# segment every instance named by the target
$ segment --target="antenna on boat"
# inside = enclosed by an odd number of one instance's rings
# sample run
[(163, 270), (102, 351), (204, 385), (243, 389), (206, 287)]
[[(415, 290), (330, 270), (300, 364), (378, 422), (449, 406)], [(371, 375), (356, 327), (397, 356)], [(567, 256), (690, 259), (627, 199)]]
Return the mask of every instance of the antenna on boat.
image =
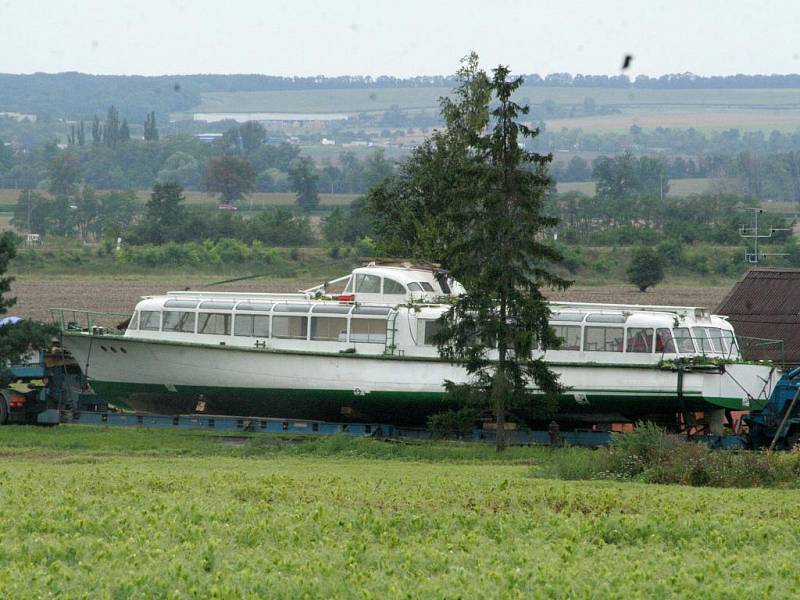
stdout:
[[(261, 273), (263, 274), (258, 274), (240, 277), (219, 281), (206, 284), (200, 284), (204, 287), (211, 287), (224, 284), (252, 279), (262, 277), (269, 275), (268, 273)], [(187, 286), (183, 291), (191, 291), (191, 286)]]

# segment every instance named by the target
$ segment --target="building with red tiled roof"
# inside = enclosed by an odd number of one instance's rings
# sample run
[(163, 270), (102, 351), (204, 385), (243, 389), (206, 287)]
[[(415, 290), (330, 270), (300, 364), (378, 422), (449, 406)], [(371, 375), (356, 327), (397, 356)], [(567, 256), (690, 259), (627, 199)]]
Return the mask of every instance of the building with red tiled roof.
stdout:
[[(728, 316), (738, 336), (743, 337), (742, 346), (743, 355), (747, 358), (755, 359), (767, 358), (790, 365), (800, 365), (800, 269), (778, 268), (756, 268), (750, 270), (722, 301), (715, 310), (716, 314)], [(783, 345), (765, 342), (760, 340), (781, 340)]]

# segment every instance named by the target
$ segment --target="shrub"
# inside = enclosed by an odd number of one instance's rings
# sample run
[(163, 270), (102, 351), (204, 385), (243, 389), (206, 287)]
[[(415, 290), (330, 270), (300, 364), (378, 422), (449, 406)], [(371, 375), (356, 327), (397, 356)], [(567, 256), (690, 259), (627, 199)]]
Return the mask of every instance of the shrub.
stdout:
[(478, 416), (478, 411), (470, 407), (466, 407), (458, 410), (450, 410), (430, 416), (427, 423), (429, 429), (434, 437), (440, 438), (453, 437), (460, 439), (470, 434), (474, 429)]
[(368, 257), (370, 256), (374, 256), (376, 252), (376, 246), (373, 240), (368, 237), (364, 237), (356, 242), (355, 246), (356, 253), (360, 256)]
[(656, 250), (645, 247), (641, 247), (635, 251), (627, 270), (627, 274), (629, 281), (638, 287), (641, 292), (659, 283), (663, 280), (664, 274), (663, 260)]
[(539, 476), (567, 479), (633, 479), (649, 483), (720, 487), (776, 487), (797, 486), (800, 473), (800, 452), (770, 453), (765, 451), (711, 450), (705, 443), (687, 441), (681, 436), (670, 434), (652, 423), (638, 423), (634, 432), (613, 434), (610, 447), (591, 451), (567, 448), (553, 453), (551, 460), (538, 472)]

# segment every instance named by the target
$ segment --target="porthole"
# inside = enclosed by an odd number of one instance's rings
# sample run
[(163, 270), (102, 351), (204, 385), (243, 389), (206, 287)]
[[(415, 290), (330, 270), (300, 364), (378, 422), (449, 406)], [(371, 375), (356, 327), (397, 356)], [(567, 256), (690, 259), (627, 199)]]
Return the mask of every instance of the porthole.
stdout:
[(115, 353), (117, 352), (115, 348), (113, 347), (109, 347), (110, 350)]
[(127, 352), (125, 348), (120, 348), (120, 350), (123, 354), (127, 354)]
[(100, 347), (105, 353), (107, 350), (107, 348), (105, 346), (101, 345)]

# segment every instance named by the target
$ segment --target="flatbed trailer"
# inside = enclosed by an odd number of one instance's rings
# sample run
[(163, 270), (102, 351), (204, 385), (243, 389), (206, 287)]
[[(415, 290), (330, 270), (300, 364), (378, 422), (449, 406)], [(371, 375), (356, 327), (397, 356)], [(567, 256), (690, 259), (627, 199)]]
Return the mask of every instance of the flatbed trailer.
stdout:
[[(432, 434), (426, 429), (402, 427), (383, 423), (337, 422), (311, 420), (200, 414), (172, 415), (115, 411), (86, 387), (79, 365), (63, 354), (42, 352), (24, 364), (10, 367), (17, 380), (12, 386), (0, 391), (0, 424), (79, 425), (213, 431), (223, 434), (249, 434), (263, 433), (299, 436), (340, 435), (405, 440), (432, 438)], [(557, 444), (597, 447), (609, 444), (611, 440), (611, 431), (572, 430), (558, 432)], [(518, 445), (549, 445), (553, 444), (552, 432), (520, 429), (506, 431), (507, 443)], [(714, 447), (743, 448), (747, 439), (736, 435), (717, 436), (692, 436), (696, 441), (704, 441)], [(496, 434), (492, 429), (477, 428), (458, 439), (465, 441), (494, 443)]]

